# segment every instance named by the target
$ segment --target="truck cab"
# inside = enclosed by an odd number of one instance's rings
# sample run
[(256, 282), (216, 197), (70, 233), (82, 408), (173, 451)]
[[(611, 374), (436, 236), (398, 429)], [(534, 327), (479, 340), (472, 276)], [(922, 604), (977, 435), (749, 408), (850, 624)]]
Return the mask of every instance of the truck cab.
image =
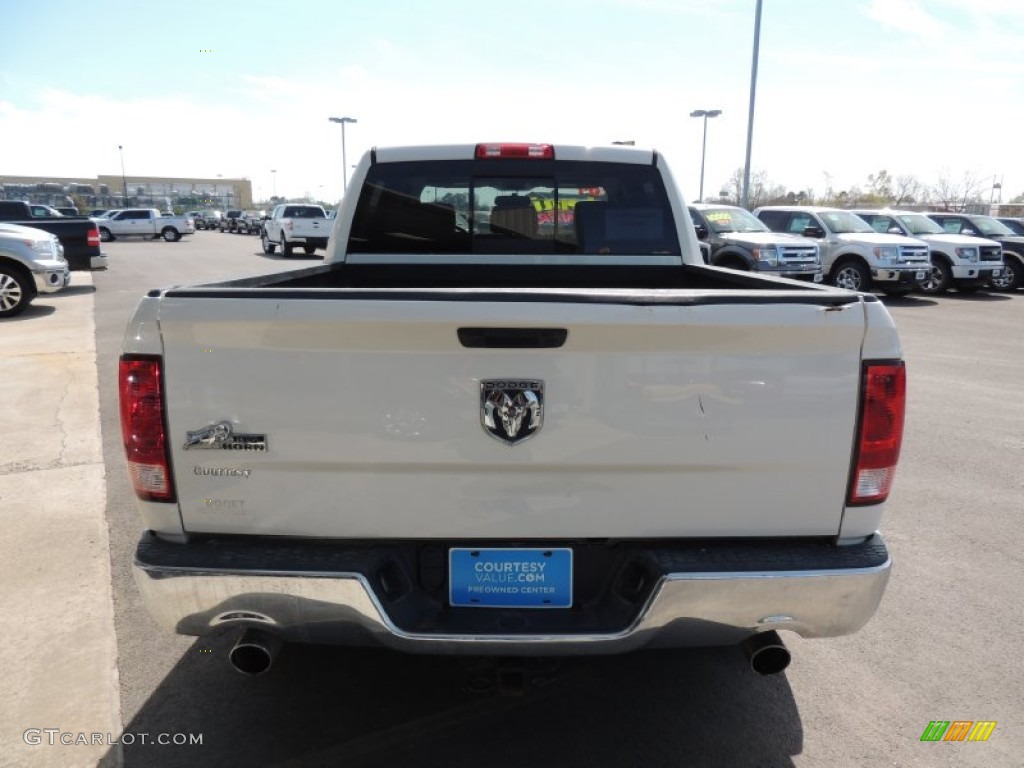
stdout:
[(904, 295), (915, 289), (932, 272), (928, 246), (924, 241), (899, 235), (877, 232), (862, 219), (850, 211), (835, 208), (811, 206), (766, 206), (755, 209), (754, 214), (773, 231), (798, 234), (814, 239), (819, 245), (827, 282), (838, 287), (864, 292), (879, 291), (892, 295)]

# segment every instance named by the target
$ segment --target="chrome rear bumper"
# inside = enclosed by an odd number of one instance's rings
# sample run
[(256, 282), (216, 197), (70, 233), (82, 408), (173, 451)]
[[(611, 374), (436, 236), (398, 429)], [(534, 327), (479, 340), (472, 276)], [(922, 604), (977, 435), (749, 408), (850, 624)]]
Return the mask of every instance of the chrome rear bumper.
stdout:
[(516, 631), (483, 634), (409, 631), (396, 626), (365, 575), (355, 572), (280, 572), (143, 563), (137, 557), (133, 571), (145, 605), (160, 625), (184, 635), (205, 635), (232, 626), (257, 626), (295, 642), (384, 646), (419, 653), (498, 655), (571, 655), (617, 653), (647, 647), (677, 647), (737, 643), (755, 631), (789, 630), (805, 637), (839, 636), (855, 632), (870, 619), (881, 602), (892, 564), (877, 533), (874, 552), (883, 551), (885, 561), (866, 567), (807, 570), (701, 572), (665, 573), (653, 588), (634, 621), (622, 631), (609, 632), (524, 634)]

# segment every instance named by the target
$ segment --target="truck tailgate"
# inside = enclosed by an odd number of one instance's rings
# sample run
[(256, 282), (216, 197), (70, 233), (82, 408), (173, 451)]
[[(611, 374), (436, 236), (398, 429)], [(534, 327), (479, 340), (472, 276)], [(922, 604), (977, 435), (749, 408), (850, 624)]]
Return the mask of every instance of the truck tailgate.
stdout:
[[(176, 296), (172, 292), (160, 300), (172, 464), (184, 526), (188, 531), (360, 538), (558, 539), (563, 538), (835, 535), (839, 531), (853, 442), (866, 316), (858, 299), (840, 308), (804, 302), (738, 302), (735, 291), (679, 304), (608, 303), (544, 300), (495, 301), (484, 297), (457, 301), (379, 292), (358, 300), (263, 295), (240, 298)], [(543, 382), (543, 422), (531, 439), (510, 446), (490, 436), (482, 424), (482, 380)], [(548, 348), (469, 348), (460, 343), (459, 328), (564, 328), (565, 344)], [(230, 423), (236, 440), (217, 446), (192, 433), (222, 422)]]

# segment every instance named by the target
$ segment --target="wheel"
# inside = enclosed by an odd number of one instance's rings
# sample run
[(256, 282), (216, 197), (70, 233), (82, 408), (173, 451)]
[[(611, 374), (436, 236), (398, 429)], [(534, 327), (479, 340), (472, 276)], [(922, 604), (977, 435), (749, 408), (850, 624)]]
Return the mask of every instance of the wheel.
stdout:
[(161, 232), (163, 239), (167, 242), (174, 242), (180, 239), (180, 234), (172, 227), (165, 227)]
[(105, 242), (109, 242), (114, 240), (115, 238), (110, 231), (110, 230), (104, 227), (100, 227), (99, 232), (101, 241)]
[(305, 255), (312, 255), (316, 252), (316, 247), (311, 245), (304, 245), (303, 248)]
[(730, 257), (716, 263), (713, 265), (738, 271), (749, 271), (747, 264), (739, 259)]
[(12, 317), (19, 314), (26, 309), (33, 297), (28, 276), (22, 271), (5, 264), (0, 264), (0, 317)]
[(1020, 287), (1024, 278), (1024, 262), (1012, 255), (1004, 252), (1004, 268), (999, 277), (992, 279), (991, 284), (994, 289), (1000, 291), (1013, 291)]
[(294, 247), (290, 242), (289, 244), (282, 230), (281, 237), (281, 241), (280, 246), (282, 255), (286, 257), (292, 256)]
[(270, 255), (274, 254), (276, 248), (276, 244), (270, 242), (265, 232), (263, 232), (261, 236), (262, 249), (264, 254)]
[(866, 291), (870, 290), (871, 277), (867, 267), (859, 261), (846, 261), (838, 265), (832, 275), (832, 284), (838, 287), (854, 291)]
[(937, 257), (933, 257), (932, 262), (932, 268), (929, 274), (923, 282), (919, 283), (918, 289), (921, 293), (933, 295), (944, 293), (948, 290), (952, 277), (952, 271), (950, 265), (945, 259)]

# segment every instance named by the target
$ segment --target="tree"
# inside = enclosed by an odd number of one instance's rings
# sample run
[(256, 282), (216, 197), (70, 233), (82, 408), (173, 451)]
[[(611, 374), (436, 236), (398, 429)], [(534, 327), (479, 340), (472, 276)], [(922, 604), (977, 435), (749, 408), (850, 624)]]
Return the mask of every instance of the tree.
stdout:
[(938, 182), (931, 188), (930, 193), (936, 203), (942, 206), (945, 210), (957, 212), (963, 211), (971, 204), (985, 204), (981, 194), (983, 185), (972, 172), (966, 172), (960, 181), (955, 181), (949, 177), (948, 173), (944, 172), (939, 177)]

